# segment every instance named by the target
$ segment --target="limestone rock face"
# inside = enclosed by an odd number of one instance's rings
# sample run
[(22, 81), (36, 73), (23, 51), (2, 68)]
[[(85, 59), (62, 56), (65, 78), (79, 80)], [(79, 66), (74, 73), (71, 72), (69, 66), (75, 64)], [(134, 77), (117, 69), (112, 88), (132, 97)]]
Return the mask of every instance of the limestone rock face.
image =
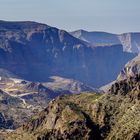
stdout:
[[(123, 51), (123, 47), (120, 45), (113, 45), (111, 42), (111, 45), (101, 46), (96, 47), (87, 42), (76, 38), (71, 35), (67, 32), (47, 25), (34, 22), (12, 22), (0, 21), (0, 68), (2, 69), (2, 73), (0, 70), (0, 76), (14, 77), (23, 79), (31, 81), (35, 81), (44, 82), (48, 81), (50, 76), (59, 76), (77, 80), (91, 86), (97, 88), (106, 84), (116, 79), (116, 77), (120, 71), (128, 61), (135, 57), (135, 54), (128, 53)], [(7, 74), (3, 74), (3, 70), (7, 72)]]
[(124, 47), (124, 51), (138, 53), (140, 52), (140, 33), (125, 33), (121, 35), (120, 34), (119, 38), (121, 42)]
[(120, 73), (118, 76), (117, 80), (119, 80), (126, 79), (130, 77), (135, 76), (135, 75), (140, 73), (140, 55), (139, 55), (132, 60), (127, 63), (124, 68)]
[(134, 32), (119, 34), (113, 34), (105, 32), (90, 32), (82, 30), (78, 30), (78, 31), (71, 32), (71, 34), (75, 37), (88, 42), (89, 43), (97, 46), (106, 45), (122, 44), (123, 48), (124, 51), (128, 52), (139, 53), (140, 51), (140, 33), (138, 32)]

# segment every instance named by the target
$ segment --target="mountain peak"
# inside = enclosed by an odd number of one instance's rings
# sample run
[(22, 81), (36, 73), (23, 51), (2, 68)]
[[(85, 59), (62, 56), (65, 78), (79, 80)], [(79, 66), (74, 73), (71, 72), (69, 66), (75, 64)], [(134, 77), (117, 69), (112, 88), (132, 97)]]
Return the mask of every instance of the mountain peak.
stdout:
[(48, 28), (51, 27), (45, 24), (40, 23), (32, 21), (5, 21), (1, 20), (0, 23), (0, 30), (4, 30), (2, 29), (9, 30), (19, 30), (29, 28), (35, 28), (39, 27), (42, 28), (40, 27), (44, 28)]

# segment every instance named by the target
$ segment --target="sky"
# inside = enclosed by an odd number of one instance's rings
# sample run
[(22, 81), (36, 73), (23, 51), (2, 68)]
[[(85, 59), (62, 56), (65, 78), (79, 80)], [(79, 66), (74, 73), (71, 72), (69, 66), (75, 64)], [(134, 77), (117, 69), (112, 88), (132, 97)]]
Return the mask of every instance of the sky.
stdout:
[(0, 0), (0, 20), (17, 21), (34, 21), (44, 23), (49, 25), (52, 26), (69, 31), (73, 31), (79, 29), (83, 29), (89, 31), (105, 31), (114, 33), (133, 32), (140, 32), (140, 0)]

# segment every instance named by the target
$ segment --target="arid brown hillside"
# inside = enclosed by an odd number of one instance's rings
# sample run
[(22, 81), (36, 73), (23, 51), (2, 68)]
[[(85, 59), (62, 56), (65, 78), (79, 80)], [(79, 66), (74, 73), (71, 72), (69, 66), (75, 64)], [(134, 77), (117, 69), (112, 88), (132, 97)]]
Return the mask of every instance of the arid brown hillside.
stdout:
[(140, 88), (140, 76), (136, 74), (136, 76), (120, 82), (114, 84), (111, 88), (108, 94), (100, 95), (102, 94), (89, 93), (85, 93), (76, 95), (59, 97), (55, 100), (50, 102), (47, 108), (38, 115), (33, 117), (29, 122), (25, 124), (14, 132), (12, 133), (8, 133), (9, 136), (7, 140), (15, 139), (19, 140), (24, 139), (33, 140), (46, 140), (51, 139), (55, 140), (62, 139), (66, 140), (67, 139), (72, 140), (70, 139), (83, 140), (92, 140), (90, 139), (100, 140), (104, 139), (109, 140), (118, 140), (118, 139), (122, 140), (126, 139), (127, 140), (136, 140), (140, 139), (140, 103), (139, 98)]

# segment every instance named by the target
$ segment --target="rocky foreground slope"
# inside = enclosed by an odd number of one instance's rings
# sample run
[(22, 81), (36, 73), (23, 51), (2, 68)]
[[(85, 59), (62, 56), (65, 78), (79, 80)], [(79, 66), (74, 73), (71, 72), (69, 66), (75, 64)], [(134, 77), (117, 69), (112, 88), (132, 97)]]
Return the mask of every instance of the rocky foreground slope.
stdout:
[(113, 84), (108, 94), (103, 95), (94, 93), (88, 93), (69, 96), (62, 96), (57, 98), (57, 99), (50, 102), (47, 108), (36, 116), (33, 116), (31, 120), (27, 123), (25, 123), (22, 127), (11, 133), (7, 133), (5, 139), (10, 140), (16, 139), (17, 140), (47, 140), (51, 139), (56, 140), (60, 139), (69, 140), (73, 139), (82, 140), (92, 140), (90, 139), (100, 140), (104, 139), (109, 140), (139, 140), (140, 138), (140, 75), (137, 75)]

